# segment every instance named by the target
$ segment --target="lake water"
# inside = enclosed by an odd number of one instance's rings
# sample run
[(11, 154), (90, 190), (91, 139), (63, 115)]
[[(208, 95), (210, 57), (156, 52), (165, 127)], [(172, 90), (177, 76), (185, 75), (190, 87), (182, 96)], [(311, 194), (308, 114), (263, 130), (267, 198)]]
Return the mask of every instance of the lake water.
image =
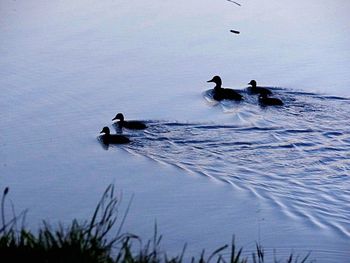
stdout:
[[(170, 253), (180, 252), (184, 243), (188, 243), (188, 254), (200, 254), (201, 249), (213, 250), (236, 237), (236, 242), (248, 255), (260, 241), (268, 257), (286, 257), (291, 252), (304, 256), (311, 250), (310, 258), (322, 262), (347, 262), (350, 255), (350, 132), (349, 124), (350, 106), (350, 36), (349, 20), (350, 2), (346, 0), (325, 1), (277, 0), (241, 1), (241, 7), (227, 1), (102, 1), (5, 1), (0, 2), (0, 110), (0, 187), (10, 186), (10, 198), (18, 211), (28, 208), (27, 225), (35, 230), (43, 218), (53, 223), (60, 221), (68, 223), (74, 218), (85, 219), (90, 216), (101, 194), (108, 184), (114, 183), (123, 195), (122, 207), (134, 195), (125, 230), (141, 235), (145, 239), (152, 237), (155, 220), (164, 238), (163, 246)], [(127, 119), (144, 119), (150, 127), (144, 132), (126, 132), (133, 142), (129, 145), (104, 148), (96, 138), (103, 125), (114, 131), (111, 120), (117, 112), (123, 112)], [(224, 102), (216, 103), (206, 96), (213, 86), (205, 82), (215, 75), (222, 76), (224, 86), (239, 89), (245, 98), (241, 103)], [(276, 96), (285, 101), (285, 107), (263, 108), (258, 105), (256, 97), (246, 94), (244, 90), (251, 79), (256, 79), (260, 85), (270, 87)], [(240, 34), (232, 34), (229, 30), (239, 30)]]

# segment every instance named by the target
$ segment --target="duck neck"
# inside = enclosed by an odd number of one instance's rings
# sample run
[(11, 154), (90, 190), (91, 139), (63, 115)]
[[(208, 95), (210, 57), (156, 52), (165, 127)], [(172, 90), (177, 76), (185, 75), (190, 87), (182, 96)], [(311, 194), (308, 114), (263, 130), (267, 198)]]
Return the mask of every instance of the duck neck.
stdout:
[(222, 82), (218, 82), (214, 83), (217, 85), (214, 87), (214, 90), (218, 90), (222, 89)]
[(119, 128), (123, 128), (122, 127), (125, 122), (124, 120), (120, 120), (116, 123), (118, 123)]

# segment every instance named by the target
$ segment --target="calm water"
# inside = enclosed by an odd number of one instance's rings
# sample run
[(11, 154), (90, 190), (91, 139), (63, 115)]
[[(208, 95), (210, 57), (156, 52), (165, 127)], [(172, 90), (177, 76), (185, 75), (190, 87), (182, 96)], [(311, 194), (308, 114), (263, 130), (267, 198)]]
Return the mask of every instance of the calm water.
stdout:
[[(227, 1), (111, 1), (17, 1), (3, 0), (0, 4), (0, 187), (10, 186), (12, 200), (18, 210), (29, 208), (28, 225), (34, 229), (42, 220), (70, 222), (72, 218), (86, 218), (90, 215), (100, 195), (108, 184), (113, 182), (127, 197), (136, 194), (126, 228), (148, 239), (152, 234), (155, 219), (164, 235), (166, 248), (173, 252), (179, 252), (185, 242), (189, 242), (189, 253), (198, 253), (202, 248), (213, 249), (229, 241), (232, 234), (236, 234), (238, 245), (245, 246), (248, 255), (258, 239), (271, 252), (277, 249), (277, 255), (286, 256), (293, 250), (304, 255), (310, 250), (318, 262), (348, 262), (350, 247), (350, 131), (348, 119), (350, 111), (350, 31), (349, 22), (350, 0), (241, 1), (242, 8)], [(251, 79), (256, 79), (260, 85), (272, 87), (276, 95), (285, 101), (285, 106), (277, 108), (260, 108), (255, 97), (244, 94), (246, 100), (240, 104), (227, 102), (217, 104), (207, 96), (212, 86), (205, 82), (215, 75), (221, 75), (224, 86), (243, 90)], [(106, 124), (113, 130), (111, 120), (117, 112), (123, 112), (127, 119), (141, 119), (148, 122), (149, 127), (145, 132), (127, 133), (134, 142), (124, 147), (110, 147), (106, 152), (97, 139), (98, 133)], [(239, 35), (230, 33), (231, 29), (241, 31)]]

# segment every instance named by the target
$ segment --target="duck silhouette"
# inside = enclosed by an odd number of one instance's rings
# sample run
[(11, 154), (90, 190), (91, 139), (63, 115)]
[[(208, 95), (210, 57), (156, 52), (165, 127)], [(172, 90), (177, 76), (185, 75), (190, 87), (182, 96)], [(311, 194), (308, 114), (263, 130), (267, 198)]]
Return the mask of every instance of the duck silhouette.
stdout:
[(108, 145), (109, 144), (125, 144), (130, 142), (129, 138), (126, 137), (126, 136), (114, 134), (112, 135), (110, 134), (110, 130), (108, 127), (104, 127), (100, 133), (100, 134), (104, 134), (100, 137), (103, 143)]
[(210, 80), (206, 82), (213, 82), (217, 85), (214, 88), (214, 92), (213, 97), (215, 100), (220, 101), (225, 99), (230, 100), (235, 100), (237, 101), (242, 100), (242, 95), (241, 95), (237, 92), (235, 90), (226, 88), (222, 88), (222, 81), (220, 77), (219, 76), (215, 76)]
[(147, 127), (143, 122), (139, 121), (126, 121), (124, 120), (124, 116), (122, 113), (118, 113), (112, 120), (112, 121), (119, 120), (117, 123), (117, 124), (120, 129), (123, 128), (138, 130), (146, 129)]
[(281, 100), (277, 98), (273, 98), (267, 97), (267, 94), (263, 93), (259, 95), (259, 103), (263, 106), (271, 106), (275, 105), (276, 106), (281, 106), (285, 104), (281, 101)]
[(254, 80), (252, 80), (247, 84), (252, 86), (247, 88), (248, 94), (263, 94), (270, 95), (273, 93), (268, 89), (263, 87), (259, 87), (257, 86), (257, 82)]

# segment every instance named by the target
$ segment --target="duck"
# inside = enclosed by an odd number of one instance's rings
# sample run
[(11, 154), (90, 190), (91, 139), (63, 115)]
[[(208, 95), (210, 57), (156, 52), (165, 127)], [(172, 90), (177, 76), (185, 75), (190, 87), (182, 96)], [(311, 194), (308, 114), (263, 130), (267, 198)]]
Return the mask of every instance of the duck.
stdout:
[(214, 93), (213, 98), (218, 101), (225, 99), (238, 101), (242, 100), (242, 95), (232, 89), (224, 88), (222, 86), (222, 81), (220, 77), (221, 76), (215, 76), (210, 80), (206, 82), (210, 83), (208, 82), (213, 82), (217, 85), (214, 88)]
[(257, 82), (255, 80), (251, 80), (248, 84), (249, 85), (251, 85), (251, 87), (248, 87), (247, 90), (249, 94), (263, 94), (270, 95), (273, 93), (268, 89), (263, 87), (259, 87), (257, 86)]
[(119, 127), (120, 128), (124, 128), (122, 127), (129, 129), (139, 130), (146, 129), (147, 127), (143, 122), (139, 121), (126, 121), (124, 120), (124, 116), (122, 113), (118, 113), (112, 120), (112, 121), (119, 120), (117, 123)]
[(110, 134), (110, 130), (108, 127), (104, 127), (100, 133), (100, 134), (104, 134), (99, 138), (101, 138), (104, 144), (125, 144), (130, 142), (130, 140), (128, 137), (121, 135), (114, 134), (112, 135)]
[(277, 98), (273, 98), (267, 97), (267, 94), (263, 93), (259, 95), (259, 103), (263, 106), (271, 106), (275, 105), (276, 106), (281, 106), (285, 104), (281, 100)]

